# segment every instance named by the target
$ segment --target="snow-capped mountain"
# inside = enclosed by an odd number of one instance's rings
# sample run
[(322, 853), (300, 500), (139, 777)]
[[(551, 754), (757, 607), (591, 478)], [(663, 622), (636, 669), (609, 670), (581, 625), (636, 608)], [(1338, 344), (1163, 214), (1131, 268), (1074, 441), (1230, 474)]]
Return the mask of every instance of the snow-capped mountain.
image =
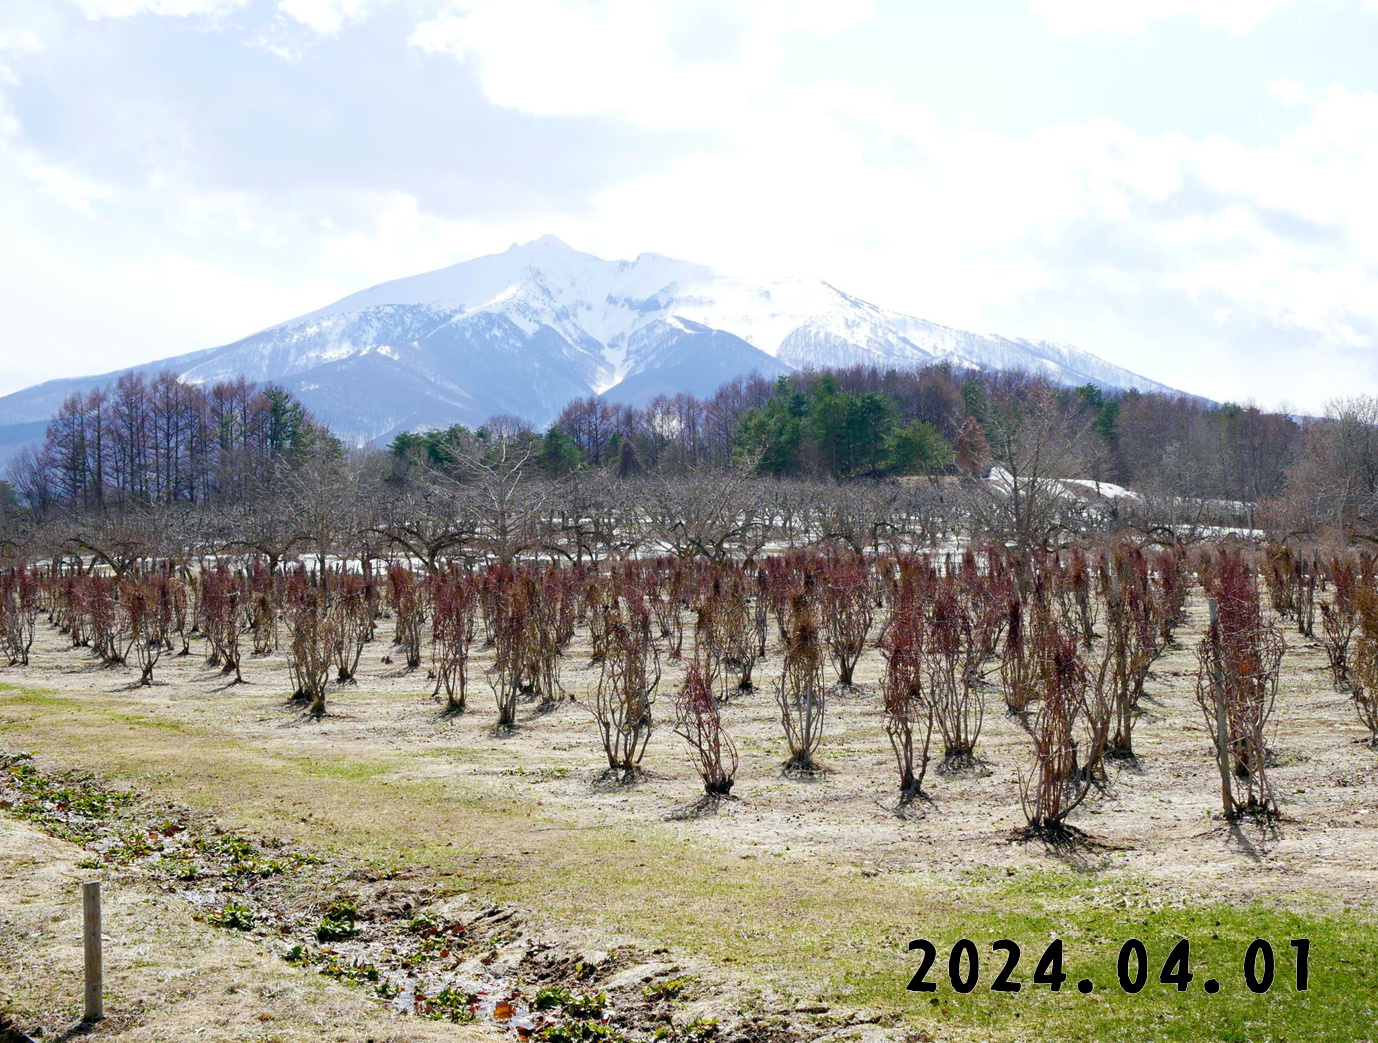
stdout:
[[(631, 261), (604, 261), (547, 236), (499, 253), (376, 286), (228, 345), (134, 367), (149, 374), (170, 368), (189, 381), (204, 383), (235, 377), (284, 385), (342, 436), (364, 442), (415, 428), (479, 423), (494, 414), (514, 414), (545, 425), (573, 398), (597, 393), (615, 401), (643, 404), (659, 393), (711, 394), (723, 381), (754, 371), (770, 377), (801, 368), (870, 364), (911, 368), (947, 360), (960, 367), (1035, 371), (1070, 386), (1090, 382), (1107, 389), (1172, 390), (1069, 345), (967, 333), (875, 306), (817, 280), (789, 279), (757, 284), (648, 252)], [(68, 394), (113, 381), (116, 374), (50, 381), (0, 398), (0, 443), (32, 439)]]

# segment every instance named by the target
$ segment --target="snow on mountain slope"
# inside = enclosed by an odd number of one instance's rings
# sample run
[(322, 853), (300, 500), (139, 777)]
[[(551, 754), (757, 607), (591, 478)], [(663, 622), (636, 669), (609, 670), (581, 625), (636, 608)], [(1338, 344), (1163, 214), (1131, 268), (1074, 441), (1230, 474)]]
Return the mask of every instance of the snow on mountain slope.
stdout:
[(628, 356), (636, 360), (636, 370), (603, 393), (606, 400), (644, 407), (660, 394), (672, 396), (680, 391), (703, 397), (710, 396), (723, 384), (746, 371), (754, 371), (769, 379), (786, 374), (792, 369), (774, 357), (756, 349), (735, 335), (678, 317), (663, 321), (658, 319), (639, 327), (627, 340)]
[[(400, 430), (462, 422), (473, 425), (496, 413), (512, 413), (544, 425), (573, 397), (600, 393), (616, 401), (643, 402), (662, 392), (709, 393), (723, 381), (754, 371), (770, 377), (799, 368), (865, 364), (910, 367), (948, 360), (959, 366), (1037, 371), (1069, 386), (1090, 382), (1105, 388), (1171, 392), (1166, 387), (1066, 344), (1035, 343), (955, 330), (862, 301), (822, 281), (792, 278), (758, 284), (649, 252), (631, 261), (608, 261), (573, 249), (551, 235), (504, 251), (362, 290), (325, 307), (223, 346), (135, 367), (148, 374), (171, 368), (189, 380), (206, 383), (236, 377), (284, 384), (342, 435), (361, 441), (387, 438)], [(0, 398), (0, 428), (43, 421), (70, 392), (106, 383), (118, 374), (54, 381)]]

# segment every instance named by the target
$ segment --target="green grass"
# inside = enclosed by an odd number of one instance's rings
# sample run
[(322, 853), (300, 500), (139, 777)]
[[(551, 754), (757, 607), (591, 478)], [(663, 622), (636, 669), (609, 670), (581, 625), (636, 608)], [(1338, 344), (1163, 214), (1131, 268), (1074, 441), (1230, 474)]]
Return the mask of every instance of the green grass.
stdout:
[(6, 683), (0, 683), (0, 694), (6, 694), (17, 696), (19, 701), (24, 705), (32, 707), (64, 707), (70, 705), (72, 701), (71, 697), (59, 696), (45, 690)]
[(292, 758), (298, 770), (304, 775), (309, 777), (359, 781), (373, 779), (392, 773), (400, 762), (392, 758), (375, 758), (365, 761), (333, 758), (329, 759), (302, 756)]
[[(1100, 1040), (1182, 1039), (1259, 1040), (1358, 1040), (1372, 1038), (1378, 1006), (1372, 995), (1378, 978), (1372, 969), (1378, 942), (1367, 919), (1300, 914), (1260, 903), (1237, 909), (1216, 901), (1175, 908), (1125, 910), (1110, 898), (1144, 899), (1151, 893), (1119, 879), (1113, 886), (1062, 872), (1018, 875), (1007, 887), (978, 886), (956, 907), (914, 914), (912, 936), (931, 940), (939, 952), (927, 979), (937, 985), (936, 993), (909, 993), (892, 960), (860, 960), (843, 975), (852, 1001), (915, 1013), (925, 1006), (943, 1022), (1005, 1034), (1017, 1023), (1028, 1033), (1035, 1024), (1050, 1038)], [(960, 937), (974, 940), (981, 962), (978, 988), (966, 996), (957, 993), (948, 981), (947, 955)], [(1275, 954), (1275, 980), (1270, 992), (1257, 996), (1246, 987), (1241, 963), (1251, 941), (1267, 938)], [(1142, 940), (1148, 955), (1148, 982), (1137, 995), (1125, 994), (1118, 985), (1117, 960), (1121, 945), (1130, 937)], [(1195, 976), (1184, 993), (1157, 980), (1169, 953), (1182, 937), (1191, 941), (1190, 970)], [(1039, 959), (1054, 936), (1063, 940), (1065, 981), (1059, 992), (1031, 982)], [(993, 993), (989, 987), (1007, 958), (990, 945), (1003, 937), (1021, 945), (1021, 959), (1011, 980), (1023, 982), (1018, 994)], [(1294, 938), (1310, 938), (1309, 991), (1296, 992)], [(1083, 996), (1075, 986), (1084, 977), (1096, 984), (1094, 993)], [(1202, 986), (1210, 976), (1220, 981), (1220, 992), (1210, 996)], [(918, 970), (918, 952), (904, 960), (907, 970)]]
[(107, 710), (103, 713), (108, 720), (135, 725), (140, 727), (161, 729), (178, 732), (188, 731), (188, 726), (180, 721), (156, 717), (145, 714)]
[[(700, 956), (794, 997), (890, 1013), (915, 1030), (987, 1040), (1359, 1040), (1376, 1038), (1373, 910), (1343, 908), (1333, 899), (1304, 894), (1235, 908), (1219, 902), (1183, 901), (1184, 892), (1113, 869), (1091, 874), (1053, 860), (1040, 870), (972, 872), (955, 877), (903, 871), (876, 876), (799, 859), (740, 859), (707, 841), (689, 841), (659, 822), (587, 828), (552, 806), (536, 807), (496, 779), (390, 777), (399, 760), (345, 747), (328, 761), (251, 745), (206, 725), (186, 725), (169, 746), (168, 731), (123, 710), (112, 697), (54, 697), (0, 687), (0, 711), (20, 721), (27, 746), (78, 767), (98, 768), (176, 801), (214, 809), (228, 825), (285, 837), (315, 853), (432, 874), (441, 890), (463, 890), (526, 906), (539, 914)], [(1240, 965), (1247, 945), (1258, 936), (1271, 941), (1278, 963), (1273, 991), (1257, 997), (1245, 988)], [(1127, 938), (1141, 938), (1150, 956), (1149, 982), (1138, 995), (1125, 995), (1116, 984), (1116, 957)], [(947, 953), (960, 937), (975, 941), (981, 960), (980, 984), (970, 995), (958, 995), (947, 981)], [(1067, 981), (1058, 994), (1029, 982), (1039, 957), (1053, 936), (1064, 940)], [(1191, 939), (1193, 982), (1185, 994), (1156, 981), (1161, 964), (1180, 937)], [(1005, 996), (988, 989), (1003, 960), (990, 946), (1002, 937), (1021, 945), (1020, 993)], [(915, 938), (928, 938), (938, 946), (930, 995), (905, 991), (918, 959), (906, 947)], [(1289, 938), (1311, 939), (1310, 991), (1296, 993)], [(1089, 997), (1075, 988), (1082, 976), (1097, 983)], [(1201, 986), (1213, 975), (1223, 987), (1212, 997)]]

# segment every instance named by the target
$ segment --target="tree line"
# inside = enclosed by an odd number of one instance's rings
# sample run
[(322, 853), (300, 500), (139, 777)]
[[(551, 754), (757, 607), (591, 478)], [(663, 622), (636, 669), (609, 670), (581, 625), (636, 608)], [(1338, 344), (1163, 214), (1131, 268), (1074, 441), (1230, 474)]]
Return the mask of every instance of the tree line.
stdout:
[(245, 500), (268, 485), (279, 462), (303, 459), (312, 453), (341, 453), (341, 444), (286, 391), (273, 385), (261, 388), (241, 378), (204, 387), (183, 381), (167, 370), (150, 381), (138, 373), (123, 373), (112, 386), (70, 395), (48, 425), (42, 447), (22, 453), (9, 470), (14, 493), (39, 515), (59, 506), (69, 509), (100, 509), (132, 504)]
[[(842, 477), (954, 473), (957, 437), (969, 418), (981, 424), (991, 442), (1000, 439), (996, 429), (1014, 404), (1046, 394), (1047, 382), (1021, 373), (964, 370), (942, 364), (915, 370), (871, 367), (799, 372), (770, 382), (756, 376), (735, 379), (704, 400), (685, 394), (659, 397), (640, 409), (589, 397), (571, 402), (553, 425), (578, 451), (577, 460), (597, 467), (671, 467), (749, 459), (760, 474), (773, 476)], [(1109, 392), (1091, 385), (1056, 389), (1059, 409), (1087, 433), (1079, 465), (1084, 477), (1186, 496), (1258, 501), (1279, 495), (1303, 440), (1305, 421), (1248, 405), (1218, 405), (1190, 397), (1138, 392)]]
[[(641, 408), (588, 398), (572, 401), (544, 432), (519, 418), (499, 415), (479, 426), (403, 433), (384, 448), (346, 447), (285, 391), (237, 380), (200, 388), (166, 372), (151, 380), (128, 373), (110, 387), (71, 396), (53, 417), (42, 445), (15, 460), (0, 488), (0, 517), (10, 531), (57, 519), (118, 514), (123, 508), (189, 507), (248, 526), (312, 511), (341, 518), (341, 495), (353, 498), (349, 511), (436, 517), (486, 496), (507, 547), (529, 501), (559, 502), (571, 525), (587, 526), (616, 508), (607, 497), (638, 505), (638, 526), (667, 506), (700, 517), (705, 506), (685, 502), (684, 490), (733, 491), (736, 519), (770, 515), (777, 527), (795, 511), (791, 482), (841, 518), (860, 500), (904, 501), (905, 518), (872, 520), (911, 532), (979, 533), (1031, 547), (1086, 528), (1125, 528), (1162, 541), (1214, 527), (1263, 528), (1280, 538), (1334, 535), (1347, 542), (1378, 542), (1378, 399), (1338, 399), (1322, 417), (1306, 418), (1183, 397), (1058, 386), (1020, 374), (965, 371), (941, 365), (910, 371), (864, 368), (798, 373), (771, 382), (754, 375), (727, 382), (712, 397), (660, 396)], [(1068, 501), (1066, 478), (1128, 486), (1138, 498), (1104, 498), (1092, 508)], [(879, 488), (896, 481), (920, 483), (899, 495)], [(661, 530), (690, 528), (689, 519), (665, 517)], [(817, 521), (819, 531), (852, 525)], [(436, 527), (459, 531), (457, 517)]]

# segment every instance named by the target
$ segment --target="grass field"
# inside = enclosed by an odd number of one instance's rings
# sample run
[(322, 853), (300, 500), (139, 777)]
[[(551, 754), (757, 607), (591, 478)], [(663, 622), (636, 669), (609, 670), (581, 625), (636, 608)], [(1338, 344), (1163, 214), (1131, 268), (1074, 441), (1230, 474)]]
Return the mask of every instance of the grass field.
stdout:
[[(1373, 809), (1378, 755), (1356, 743), (1340, 697), (1321, 684), (1317, 649), (1293, 649), (1281, 701), (1276, 781), (1286, 813), (1276, 827), (1228, 826), (1211, 816), (1210, 763), (1187, 687), (1189, 653), (1176, 649), (1155, 672), (1153, 711), (1140, 729), (1141, 769), (1123, 771), (1077, 822), (1100, 843), (1071, 853), (1011, 842), (1020, 735), (992, 711), (984, 740), (985, 771), (930, 780), (932, 802), (906, 814), (897, 807), (874, 699), (863, 691), (836, 699), (823, 752), (828, 773), (811, 783), (781, 777), (768, 687), (730, 710), (744, 756), (739, 786), (715, 814), (694, 813), (695, 782), (674, 736), (662, 728), (647, 756), (648, 779), (631, 788), (605, 786), (590, 720), (577, 704), (525, 719), (511, 740), (491, 736), (480, 684), (470, 715), (442, 718), (423, 678), (373, 663), (357, 687), (332, 693), (331, 715), (312, 723), (290, 706), (280, 660), (246, 664), (247, 685), (229, 687), (196, 659), (171, 662), (152, 689), (129, 690), (127, 675), (101, 669), (48, 633), (31, 669), (0, 674), (0, 751), (31, 751), (45, 764), (94, 770), (152, 797), (209, 813), (228, 828), (276, 838), (342, 869), (405, 870), (440, 895), (467, 894), (522, 908), (535, 931), (572, 932), (592, 946), (626, 944), (668, 952), (713, 986), (722, 1015), (743, 1004), (786, 1014), (801, 1038), (1038, 1040), (1359, 1040), (1376, 1038)], [(1261, 996), (1245, 988), (1240, 962), (1254, 938), (1269, 939), (1278, 959), (1275, 985)], [(1144, 941), (1151, 969), (1143, 992), (1128, 996), (1115, 985), (1119, 947), (1130, 937)], [(962, 996), (947, 981), (947, 952), (961, 937), (974, 940), (982, 960), (979, 985)], [(7, 965), (0, 986), (57, 1026), (71, 1012), (19, 981), (21, 969)], [(999, 994), (988, 987), (1003, 961), (990, 944), (1005, 937), (1022, 946), (1019, 993)], [(1064, 940), (1066, 982), (1058, 993), (1031, 982), (1037, 960), (1054, 937)], [(1193, 981), (1185, 993), (1158, 982), (1158, 969), (1181, 938), (1190, 939)], [(933, 994), (905, 991), (919, 958), (906, 947), (916, 937), (936, 943)], [(1309, 990), (1295, 991), (1293, 938), (1310, 938)], [(572, 663), (565, 682), (576, 698), (595, 673)], [(12, 879), (24, 845), (12, 840), (2, 855)], [(277, 962), (273, 973), (291, 980), (311, 975)], [(1207, 976), (1222, 983), (1215, 996), (1201, 988)], [(1090, 996), (1074, 987), (1081, 977), (1096, 983)], [(377, 1006), (354, 997), (352, 1011)]]

